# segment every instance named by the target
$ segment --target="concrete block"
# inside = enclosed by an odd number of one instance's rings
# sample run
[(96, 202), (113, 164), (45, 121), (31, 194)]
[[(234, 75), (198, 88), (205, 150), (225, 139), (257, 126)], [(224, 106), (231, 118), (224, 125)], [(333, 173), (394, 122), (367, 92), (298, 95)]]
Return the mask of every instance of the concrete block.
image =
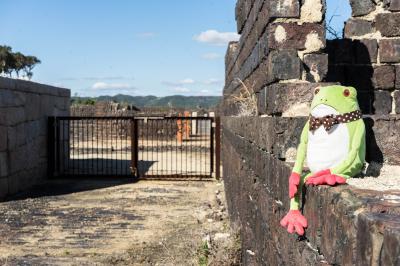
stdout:
[(26, 97), (25, 94), (20, 92), (7, 89), (0, 89), (0, 107), (17, 107), (22, 106), (24, 105), (26, 101)]

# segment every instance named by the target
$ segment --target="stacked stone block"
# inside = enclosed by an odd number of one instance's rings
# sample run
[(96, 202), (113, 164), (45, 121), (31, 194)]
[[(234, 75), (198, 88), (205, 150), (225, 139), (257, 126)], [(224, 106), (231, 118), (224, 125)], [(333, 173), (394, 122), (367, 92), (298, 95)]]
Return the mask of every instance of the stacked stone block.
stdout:
[(69, 90), (57, 88), (26, 81), (4, 78), (0, 78), (0, 198), (13, 194), (34, 184), (39, 182), (47, 177), (47, 170), (48, 116), (65, 116), (69, 114), (70, 94)]
[[(325, 39), (324, 18), (325, 2), (321, 0), (307, 0), (300, 2), (296, 0), (281, 0), (267, 1), (263, 0), (245, 1), (237, 1), (236, 12), (236, 18), (238, 25), (238, 31), (241, 35), (239, 42), (229, 44), (226, 59), (226, 84), (224, 90), (224, 113), (234, 115), (238, 112), (234, 96), (244, 89), (243, 82), (247, 89), (256, 94), (257, 98), (263, 97), (271, 85), (279, 83), (291, 83), (293, 88), (297, 85), (304, 87), (309, 85), (309, 92), (315, 86), (307, 82), (319, 82), (324, 80), (328, 69), (328, 56), (322, 52), (326, 44)], [(257, 111), (261, 114), (273, 114), (262, 108)], [(266, 105), (262, 103), (259, 107)]]
[(346, 23), (344, 31), (344, 39), (328, 41), (327, 48), (327, 52), (330, 56), (329, 63), (329, 73), (328, 80), (339, 82), (345, 85), (350, 85), (356, 87), (360, 92), (360, 101), (362, 105), (364, 113), (377, 114), (391, 114), (398, 113), (399, 109), (397, 106), (400, 77), (398, 68), (400, 67), (400, 13), (398, 9), (399, 2), (395, 0), (374, 1), (370, 0), (355, 0), (351, 2), (352, 10), (352, 16)]

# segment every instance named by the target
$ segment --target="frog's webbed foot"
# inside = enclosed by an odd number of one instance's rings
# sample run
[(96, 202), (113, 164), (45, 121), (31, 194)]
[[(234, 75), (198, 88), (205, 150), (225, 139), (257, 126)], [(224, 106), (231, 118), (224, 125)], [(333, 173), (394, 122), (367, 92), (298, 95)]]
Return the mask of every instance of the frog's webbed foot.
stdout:
[(281, 226), (285, 227), (290, 234), (296, 233), (301, 236), (304, 235), (304, 229), (307, 228), (307, 219), (303, 216), (299, 210), (290, 210), (288, 214), (280, 221)]
[(338, 175), (332, 174), (330, 170), (328, 169), (316, 173), (308, 178), (306, 182), (306, 185), (328, 185), (332, 186), (340, 184), (345, 184), (347, 180), (343, 177)]

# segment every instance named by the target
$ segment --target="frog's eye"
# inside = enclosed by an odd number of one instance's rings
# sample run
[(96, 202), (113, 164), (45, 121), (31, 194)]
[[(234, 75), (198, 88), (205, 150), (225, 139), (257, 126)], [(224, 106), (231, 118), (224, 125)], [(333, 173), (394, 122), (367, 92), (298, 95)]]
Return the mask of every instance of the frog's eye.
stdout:
[(346, 89), (343, 91), (343, 95), (346, 97), (350, 96), (350, 91), (347, 89)]
[(320, 89), (318, 87), (314, 92), (315, 96), (316, 95), (320, 92)]

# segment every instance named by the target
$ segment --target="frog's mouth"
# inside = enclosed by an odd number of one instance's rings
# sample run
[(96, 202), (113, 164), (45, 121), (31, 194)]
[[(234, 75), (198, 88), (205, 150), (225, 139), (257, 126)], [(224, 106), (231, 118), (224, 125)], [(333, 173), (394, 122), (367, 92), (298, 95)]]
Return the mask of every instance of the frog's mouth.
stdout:
[(311, 110), (311, 115), (315, 117), (322, 117), (330, 115), (338, 115), (339, 113), (336, 109), (328, 105), (324, 104), (320, 104), (316, 106)]

